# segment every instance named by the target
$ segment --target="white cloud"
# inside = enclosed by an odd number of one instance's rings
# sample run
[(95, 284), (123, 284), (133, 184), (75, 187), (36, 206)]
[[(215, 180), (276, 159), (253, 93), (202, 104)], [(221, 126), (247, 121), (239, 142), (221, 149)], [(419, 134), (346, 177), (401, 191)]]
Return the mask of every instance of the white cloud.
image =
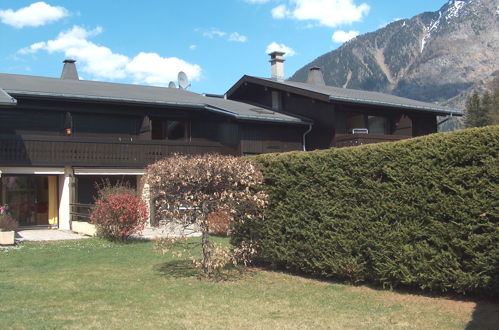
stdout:
[(43, 2), (37, 2), (16, 11), (10, 9), (0, 10), (0, 19), (2, 23), (18, 28), (22, 28), (28, 26), (36, 27), (37, 26), (41, 26), (53, 22), (69, 15), (69, 12), (64, 7), (56, 6), (51, 6)]
[(243, 42), (243, 43), (247, 41), (247, 37), (238, 33), (239, 32), (234, 32), (230, 34), (228, 40), (231, 41), (239, 42)]
[(354, 38), (359, 35), (359, 32), (357, 31), (353, 31), (353, 30), (346, 32), (347, 31), (338, 30), (340, 31), (335, 31), (332, 36), (332, 40), (335, 42), (340, 43), (346, 42)]
[(268, 54), (275, 51), (281, 51), (286, 53), (285, 55), (286, 57), (290, 57), (296, 55), (296, 53), (291, 47), (287, 46), (284, 44), (280, 44), (276, 42), (272, 42), (272, 43), (268, 45), (266, 49), (266, 53)]
[(131, 79), (137, 83), (144, 83), (154, 85), (161, 85), (166, 86), (169, 81), (176, 79), (179, 71), (183, 71), (187, 73), (191, 80), (199, 80), (201, 73), (201, 66), (192, 64), (175, 57), (166, 58), (154, 53), (141, 52), (132, 59), (122, 54), (115, 53), (109, 48), (104, 46), (98, 45), (87, 39), (102, 33), (102, 28), (98, 27), (92, 30), (87, 30), (78, 26), (74, 26), (71, 30), (60, 33), (56, 39), (43, 42), (35, 43), (28, 47), (21, 49), (18, 53), (25, 54), (35, 53), (44, 50), (50, 53), (63, 52), (66, 58), (75, 58), (81, 66), (80, 69), (94, 78), (101, 79)]
[(128, 63), (125, 68), (126, 72), (132, 75), (136, 83), (143, 83), (151, 85), (167, 86), (169, 81), (176, 80), (179, 71), (184, 71), (191, 80), (199, 80), (201, 73), (201, 67), (198, 65), (194, 65), (176, 57), (165, 58), (155, 53), (149, 53), (141, 52)]
[(223, 37), (228, 33), (219, 30), (219, 29), (212, 28), (211, 30), (203, 32), (203, 36), (208, 38), (212, 39), (216, 37)]
[(317, 21), (319, 25), (334, 27), (344, 24), (350, 24), (354, 22), (361, 21), (368, 13), (370, 9), (369, 5), (365, 3), (358, 5), (354, 2), (358, 0), (288, 0), (288, 6), (282, 4), (272, 9), (272, 16), (279, 19), (286, 18), (309, 21)]
[(282, 19), (286, 17), (291, 15), (291, 12), (287, 9), (286, 5), (282, 4), (276, 7), (271, 10), (272, 17), (276, 19)]
[(189, 46), (189, 49), (192, 50), (196, 50), (197, 49), (197, 45), (193, 44)]
[[(247, 37), (237, 32), (228, 33), (220, 30), (217, 28), (212, 28), (212, 29), (205, 31), (202, 32), (202, 35), (207, 38), (211, 39), (218, 38), (226, 38), (227, 41), (236, 42), (241, 42), (243, 43), (247, 41)], [(200, 29), (196, 29), (197, 32)]]

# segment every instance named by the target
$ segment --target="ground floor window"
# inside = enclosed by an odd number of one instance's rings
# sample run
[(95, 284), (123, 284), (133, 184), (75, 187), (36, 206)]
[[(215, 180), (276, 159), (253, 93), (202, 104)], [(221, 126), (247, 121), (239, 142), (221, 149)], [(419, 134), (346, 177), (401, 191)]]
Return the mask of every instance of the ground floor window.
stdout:
[(135, 189), (137, 188), (137, 177), (129, 175), (77, 175), (76, 178), (75, 201), (80, 204), (94, 204), (95, 200), (97, 196), (98, 186), (102, 186), (104, 184), (108, 184), (112, 185), (123, 184)]
[(7, 175), (3, 174), (0, 180), (0, 203), (11, 216), (18, 221), (20, 226), (47, 225), (57, 225), (57, 218), (58, 208), (57, 203), (58, 199), (57, 190), (57, 177), (53, 176), (37, 175)]

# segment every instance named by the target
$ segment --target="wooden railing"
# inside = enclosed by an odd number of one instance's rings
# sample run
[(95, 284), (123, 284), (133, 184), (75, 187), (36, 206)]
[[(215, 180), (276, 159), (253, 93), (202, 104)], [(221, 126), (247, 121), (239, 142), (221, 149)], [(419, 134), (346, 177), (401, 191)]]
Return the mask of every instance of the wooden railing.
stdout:
[(170, 141), (148, 141), (128, 139), (121, 139), (107, 140), (92, 138), (60, 137), (48, 136), (0, 136), (0, 165), (9, 166), (62, 166), (66, 165), (79, 166), (138, 166), (142, 167), (174, 153), (191, 154), (211, 153), (230, 154), (237, 154), (237, 149), (228, 147), (216, 142), (201, 142), (188, 141), (182, 142)]
[(70, 209), (71, 221), (91, 222), (90, 221), (90, 216), (93, 205), (89, 204), (74, 203), (70, 203)]
[(337, 134), (334, 139), (333, 146), (336, 147), (347, 147), (354, 146), (384, 142), (388, 142), (397, 141), (410, 138), (412, 136), (393, 135), (369, 134)]

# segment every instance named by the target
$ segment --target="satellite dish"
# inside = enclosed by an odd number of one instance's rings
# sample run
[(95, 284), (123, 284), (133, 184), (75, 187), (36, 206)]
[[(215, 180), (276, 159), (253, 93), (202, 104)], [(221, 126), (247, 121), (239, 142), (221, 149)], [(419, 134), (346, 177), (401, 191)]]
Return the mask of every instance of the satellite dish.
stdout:
[(178, 80), (179, 88), (182, 89), (186, 89), (191, 86), (190, 85), (189, 80), (185, 72), (181, 71), (178, 74)]
[(176, 88), (176, 86), (174, 82), (172, 81), (170, 81), (168, 85), (168, 88)]

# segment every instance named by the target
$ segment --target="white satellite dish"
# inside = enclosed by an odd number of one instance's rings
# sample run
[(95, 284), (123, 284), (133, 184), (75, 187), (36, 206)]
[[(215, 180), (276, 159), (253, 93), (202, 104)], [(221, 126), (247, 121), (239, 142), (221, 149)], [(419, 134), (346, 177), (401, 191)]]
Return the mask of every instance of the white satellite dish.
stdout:
[(170, 81), (168, 85), (168, 88), (177, 88), (174, 82), (172, 81)]
[(191, 86), (190, 85), (189, 80), (185, 72), (181, 71), (178, 74), (178, 84), (180, 89), (186, 89)]

